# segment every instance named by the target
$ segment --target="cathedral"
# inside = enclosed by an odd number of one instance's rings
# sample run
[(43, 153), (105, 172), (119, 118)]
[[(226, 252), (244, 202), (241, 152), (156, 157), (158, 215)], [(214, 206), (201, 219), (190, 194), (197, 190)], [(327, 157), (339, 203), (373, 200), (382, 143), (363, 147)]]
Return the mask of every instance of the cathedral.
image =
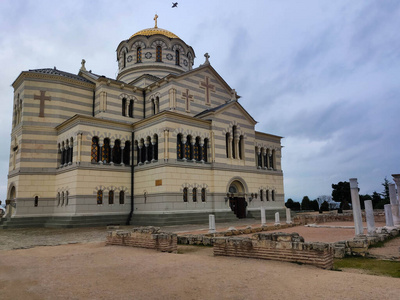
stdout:
[(265, 208), (267, 216), (284, 211), (283, 173), (281, 167), (281, 136), (255, 131), (256, 122), (239, 102), (239, 96), (211, 65), (208, 53), (200, 66), (194, 68), (195, 50), (172, 32), (157, 27), (157, 14), (154, 28), (141, 30), (119, 44), (116, 50), (119, 75), (114, 79), (87, 70), (83, 59), (79, 71), (76, 75), (54, 68), (36, 69), (22, 72), (13, 83), (14, 93), (6, 214), (0, 226), (4, 228), (33, 226), (40, 227), (63, 227), (96, 226), (112, 224), (161, 225), (208, 223), (208, 214), (214, 214), (217, 222), (260, 216), (260, 208)]

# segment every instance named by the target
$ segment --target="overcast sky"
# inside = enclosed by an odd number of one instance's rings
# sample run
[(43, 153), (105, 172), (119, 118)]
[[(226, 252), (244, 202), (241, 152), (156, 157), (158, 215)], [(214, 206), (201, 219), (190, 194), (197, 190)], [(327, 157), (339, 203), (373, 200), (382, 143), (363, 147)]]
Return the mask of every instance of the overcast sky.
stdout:
[(400, 174), (400, 0), (343, 0), (327, 1), (321, 0), (268, 0), (250, 1), (178, 0), (178, 8), (171, 8), (171, 1), (110, 1), (0, 0), (0, 140), (0, 201), (6, 198), (13, 96), (12, 83), (21, 72), (30, 69), (56, 67), (61, 70), (77, 74), (83, 57), (86, 61), (86, 69), (115, 79), (117, 73), (116, 46), (139, 30), (154, 27), (153, 15), (158, 14), (158, 27), (172, 31), (193, 48), (196, 54), (195, 68), (204, 62), (204, 53), (209, 52), (211, 65), (241, 97), (240, 103), (258, 122), (255, 130), (283, 136), (282, 166), (284, 174), (285, 198), (300, 200), (307, 194), (312, 200), (320, 195), (331, 195), (331, 183), (358, 178), (361, 195), (383, 190), (381, 184), (385, 176), (392, 181), (391, 174)]

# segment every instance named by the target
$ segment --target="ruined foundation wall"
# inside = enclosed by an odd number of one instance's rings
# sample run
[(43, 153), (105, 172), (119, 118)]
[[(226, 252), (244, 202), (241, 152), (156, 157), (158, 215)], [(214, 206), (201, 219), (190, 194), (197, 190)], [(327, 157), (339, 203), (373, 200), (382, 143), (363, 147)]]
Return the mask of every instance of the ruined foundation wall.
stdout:
[(160, 228), (154, 227), (139, 227), (128, 230), (121, 230), (109, 231), (107, 236), (106, 245), (117, 245), (135, 247), (146, 248), (151, 249), (155, 249), (162, 252), (177, 252), (177, 235), (173, 234), (160, 232)]
[(308, 242), (304, 242), (304, 239), (296, 233), (289, 234), (288, 233), (259, 233), (255, 234), (250, 238), (246, 237), (220, 238), (215, 238), (213, 247), (214, 255), (242, 257), (265, 259), (310, 264), (321, 268), (330, 269), (333, 267), (333, 249), (331, 245), (326, 243)]

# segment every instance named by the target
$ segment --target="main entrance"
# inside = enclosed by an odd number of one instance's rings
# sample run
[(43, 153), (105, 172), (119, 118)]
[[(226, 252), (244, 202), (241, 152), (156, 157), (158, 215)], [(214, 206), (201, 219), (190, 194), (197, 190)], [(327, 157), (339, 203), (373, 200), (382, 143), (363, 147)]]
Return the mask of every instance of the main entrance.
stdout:
[(244, 188), (242, 183), (236, 180), (230, 184), (229, 189), (227, 195), (229, 199), (229, 205), (231, 209), (235, 214), (238, 218), (246, 218), (247, 212), (246, 214), (247, 203), (246, 201)]

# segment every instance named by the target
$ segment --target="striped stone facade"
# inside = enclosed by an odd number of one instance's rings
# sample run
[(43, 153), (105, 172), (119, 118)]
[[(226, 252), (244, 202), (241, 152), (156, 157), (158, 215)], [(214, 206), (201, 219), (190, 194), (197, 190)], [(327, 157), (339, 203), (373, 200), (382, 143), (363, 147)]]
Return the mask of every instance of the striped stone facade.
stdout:
[[(165, 32), (153, 29), (149, 35), (136, 34), (118, 46), (119, 73), (116, 80), (86, 71), (84, 61), (77, 75), (53, 69), (23, 71), (14, 83), (14, 110), (11, 142), (8, 187), (9, 217), (48, 217), (121, 216), (153, 220), (161, 215), (205, 215), (209, 213), (235, 214), (231, 201), (235, 197), (244, 198), (247, 212), (263, 206), (271, 210), (284, 209), (283, 173), (281, 167), (281, 137), (255, 131), (256, 122), (238, 102), (239, 97), (207, 61), (203, 65), (193, 69), (194, 50), (176, 36), (170, 38)], [(161, 63), (154, 60), (157, 45), (162, 45)], [(128, 60), (129, 56), (139, 58), (138, 47), (141, 48), (142, 61)], [(153, 53), (145, 58), (146, 52)]]

